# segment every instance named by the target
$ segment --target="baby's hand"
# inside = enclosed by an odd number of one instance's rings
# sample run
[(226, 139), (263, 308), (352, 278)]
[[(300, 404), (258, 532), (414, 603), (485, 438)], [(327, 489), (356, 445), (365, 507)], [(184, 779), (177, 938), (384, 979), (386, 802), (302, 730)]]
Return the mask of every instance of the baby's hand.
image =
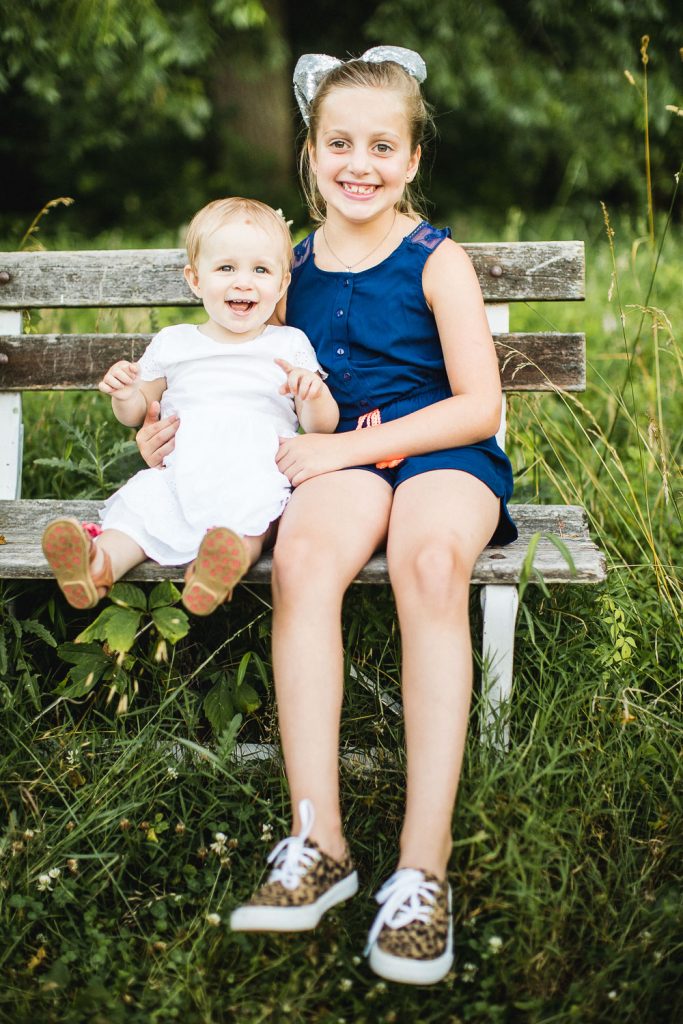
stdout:
[(294, 367), (284, 359), (275, 358), (275, 363), (283, 369), (287, 375), (286, 381), (279, 389), (281, 394), (291, 394), (303, 401), (312, 400), (320, 397), (326, 389), (326, 386), (318, 374), (300, 367)]
[(133, 397), (138, 391), (140, 383), (139, 379), (139, 364), (122, 360), (115, 363), (106, 373), (98, 385), (98, 389), (104, 393), (114, 397), (118, 400), (125, 401)]

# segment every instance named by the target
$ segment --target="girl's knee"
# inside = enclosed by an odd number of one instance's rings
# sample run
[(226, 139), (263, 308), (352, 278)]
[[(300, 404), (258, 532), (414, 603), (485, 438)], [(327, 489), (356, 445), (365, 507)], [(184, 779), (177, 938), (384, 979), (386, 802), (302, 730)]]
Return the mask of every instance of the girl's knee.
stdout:
[(472, 568), (471, 561), (461, 554), (455, 538), (442, 537), (425, 540), (411, 550), (389, 559), (389, 570), (397, 601), (407, 598), (437, 611), (452, 607), (457, 602), (467, 601)]
[(334, 585), (335, 579), (334, 561), (325, 547), (314, 533), (308, 534), (297, 532), (286, 535), (280, 535), (273, 550), (272, 577), (273, 594), (275, 598), (300, 597), (303, 592), (318, 592), (322, 588), (327, 588)]

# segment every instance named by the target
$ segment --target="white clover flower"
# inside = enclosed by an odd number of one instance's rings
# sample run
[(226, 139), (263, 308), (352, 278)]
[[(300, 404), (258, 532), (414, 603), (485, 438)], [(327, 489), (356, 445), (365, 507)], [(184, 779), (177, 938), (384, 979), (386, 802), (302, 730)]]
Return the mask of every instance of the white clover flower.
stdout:
[(206, 916), (206, 922), (212, 927), (218, 927), (221, 923), (221, 916), (217, 913), (208, 913)]
[(356, 955), (352, 959), (352, 964), (355, 966), (359, 966), (361, 963), (361, 957), (360, 957)]
[(503, 941), (501, 937), (497, 935), (492, 935), (488, 940), (488, 944), (490, 951), (494, 954), (498, 954), (503, 946)]
[(339, 983), (339, 989), (344, 992), (349, 991), (353, 987), (353, 983), (351, 979), (347, 978), (342, 978)]
[(167, 777), (174, 780), (178, 778), (178, 773), (177, 769), (169, 765), (166, 770)]
[(226, 849), (227, 838), (224, 833), (218, 832), (214, 834), (215, 843), (210, 844), (210, 850), (217, 855), (221, 856), (225, 853)]
[(51, 890), (51, 879), (49, 874), (41, 874), (38, 878), (37, 883), (37, 887), (38, 891), (47, 891)]
[(267, 823), (262, 826), (262, 830), (261, 841), (266, 842), (270, 842), (273, 837), (273, 833), (272, 824)]
[(616, 1000), (618, 996), (618, 995), (617, 991), (613, 989), (608, 994), (608, 998), (611, 1000)]
[(462, 978), (463, 982), (469, 982), (473, 981), (478, 969), (476, 964), (470, 962), (466, 962), (463, 966)]
[(49, 869), (48, 874), (51, 879), (55, 880), (61, 876), (61, 870), (57, 867)]

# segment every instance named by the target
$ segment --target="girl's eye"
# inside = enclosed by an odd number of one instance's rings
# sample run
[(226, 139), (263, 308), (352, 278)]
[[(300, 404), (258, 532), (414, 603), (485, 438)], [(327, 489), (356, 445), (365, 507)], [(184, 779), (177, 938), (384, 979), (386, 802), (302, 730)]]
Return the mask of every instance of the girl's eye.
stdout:
[(341, 149), (340, 150), (345, 148), (346, 144), (344, 140), (335, 140), (330, 144), (332, 149), (337, 149)]
[(232, 265), (222, 265), (218, 268), (220, 272), (229, 272), (233, 270), (234, 269)]
[(254, 271), (258, 274), (265, 274), (269, 273), (269, 269), (267, 267), (261, 266), (257, 266)]
[(377, 151), (383, 154), (392, 152), (391, 148), (388, 144), (384, 143), (378, 143), (376, 146)]

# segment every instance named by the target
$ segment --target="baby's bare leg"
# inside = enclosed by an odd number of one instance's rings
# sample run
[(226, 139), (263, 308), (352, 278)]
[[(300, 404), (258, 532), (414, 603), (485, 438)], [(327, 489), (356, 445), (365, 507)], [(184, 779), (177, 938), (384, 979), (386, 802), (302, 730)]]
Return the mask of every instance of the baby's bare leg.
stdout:
[(104, 566), (104, 551), (108, 554), (111, 561), (113, 580), (118, 580), (133, 567), (146, 560), (146, 554), (134, 540), (117, 529), (105, 529), (95, 540), (96, 555), (91, 565), (92, 572), (96, 575)]

